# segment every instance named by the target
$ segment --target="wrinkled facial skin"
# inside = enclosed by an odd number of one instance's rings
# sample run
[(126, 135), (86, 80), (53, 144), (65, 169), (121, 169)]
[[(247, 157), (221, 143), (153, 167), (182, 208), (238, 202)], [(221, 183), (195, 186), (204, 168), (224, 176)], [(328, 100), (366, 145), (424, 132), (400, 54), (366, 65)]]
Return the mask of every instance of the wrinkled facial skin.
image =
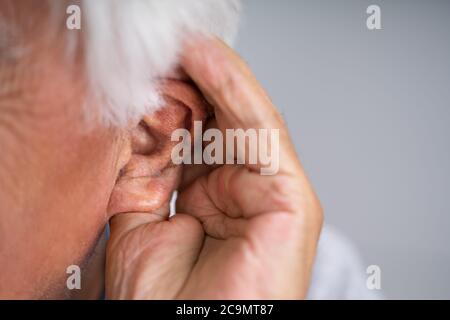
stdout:
[[(0, 65), (0, 144), (1, 148), (0, 165), (0, 262), (2, 266), (0, 274), (0, 298), (99, 298), (103, 289), (104, 252), (105, 242), (104, 229), (113, 214), (135, 210), (153, 210), (167, 205), (172, 191), (180, 180), (181, 168), (175, 168), (170, 162), (170, 132), (178, 127), (188, 127), (191, 120), (202, 120), (205, 113), (195, 106), (202, 103), (198, 93), (181, 81), (168, 81), (162, 88), (168, 105), (154, 114), (145, 116), (139, 124), (135, 123), (126, 128), (113, 128), (102, 126), (86, 126), (85, 111), (82, 107), (86, 90), (82, 75), (75, 71), (81, 69), (81, 62), (74, 62), (73, 68), (68, 68), (61, 56), (61, 51), (54, 45), (43, 41), (41, 47), (37, 47), (15, 66)], [(67, 290), (66, 279), (71, 275), (66, 273), (67, 267), (74, 264), (81, 267), (81, 290)]]
[[(15, 298), (63, 297), (66, 278), (66, 268), (73, 264), (83, 266), (88, 262), (84, 259), (92, 251), (104, 228), (108, 218), (106, 214), (108, 199), (118, 172), (118, 154), (122, 140), (120, 131), (106, 128), (97, 128), (84, 132), (81, 105), (82, 91), (57, 63), (42, 60), (48, 67), (39, 82), (24, 82), (18, 90), (3, 94), (0, 98), (0, 143), (2, 150), (0, 161), (0, 259), (2, 266), (0, 277), (0, 297)], [(3, 71), (2, 82), (10, 80), (5, 79)]]

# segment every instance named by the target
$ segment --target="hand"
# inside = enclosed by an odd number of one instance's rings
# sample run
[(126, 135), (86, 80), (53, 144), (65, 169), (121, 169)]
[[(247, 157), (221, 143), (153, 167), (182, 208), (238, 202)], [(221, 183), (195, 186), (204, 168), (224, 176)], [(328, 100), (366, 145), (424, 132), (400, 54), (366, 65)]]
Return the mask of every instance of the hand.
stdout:
[(218, 40), (201, 38), (194, 41), (188, 45), (182, 58), (182, 67), (191, 79), (195, 82), (214, 109), (217, 128), (224, 132), (226, 128), (256, 128), (279, 129), (280, 135), (279, 148), (279, 173), (269, 176), (260, 175), (261, 164), (247, 165), (225, 165), (214, 168), (187, 168), (177, 202), (177, 214), (169, 219), (167, 207), (148, 213), (123, 213), (115, 216), (111, 221), (111, 237), (108, 244), (106, 274), (107, 298), (170, 299), (294, 299), (305, 298), (310, 279), (311, 270), (322, 223), (322, 211), (318, 200), (301, 166), (289, 137), (285, 124), (273, 105), (248, 68), (235, 52)]

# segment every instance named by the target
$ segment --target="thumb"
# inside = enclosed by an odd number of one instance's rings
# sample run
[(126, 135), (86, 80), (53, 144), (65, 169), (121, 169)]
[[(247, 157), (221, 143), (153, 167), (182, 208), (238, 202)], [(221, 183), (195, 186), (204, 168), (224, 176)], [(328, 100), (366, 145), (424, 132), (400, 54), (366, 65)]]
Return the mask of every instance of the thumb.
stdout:
[(109, 222), (110, 226), (111, 239), (117, 239), (128, 233), (128, 232), (146, 224), (153, 223), (161, 222), (167, 220), (169, 216), (169, 204), (167, 204), (162, 207), (154, 211), (150, 212), (129, 212), (119, 213), (115, 215), (111, 218)]

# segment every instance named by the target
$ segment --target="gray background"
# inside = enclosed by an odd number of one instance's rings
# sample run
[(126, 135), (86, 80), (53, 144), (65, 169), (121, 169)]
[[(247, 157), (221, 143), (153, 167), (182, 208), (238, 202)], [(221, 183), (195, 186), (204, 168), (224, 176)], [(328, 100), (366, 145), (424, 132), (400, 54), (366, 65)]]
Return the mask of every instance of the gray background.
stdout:
[[(327, 222), (340, 228), (358, 247), (366, 264), (378, 264), (382, 270), (382, 287), (387, 298), (450, 298), (450, 201), (450, 1), (343, 1), (293, 1), (244, 0), (244, 13), (236, 48), (250, 65), (285, 117), (304, 165), (323, 203)], [(371, 3), (381, 6), (382, 30), (369, 31), (366, 26), (366, 9)]]

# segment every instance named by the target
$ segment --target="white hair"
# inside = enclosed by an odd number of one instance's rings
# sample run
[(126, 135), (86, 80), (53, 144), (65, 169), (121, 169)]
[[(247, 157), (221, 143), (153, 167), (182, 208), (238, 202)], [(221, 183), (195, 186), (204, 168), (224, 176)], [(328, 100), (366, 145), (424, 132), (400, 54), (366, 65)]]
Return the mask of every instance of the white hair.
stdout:
[(101, 117), (104, 122), (111, 125), (124, 125), (131, 119), (137, 119), (156, 110), (163, 102), (158, 92), (156, 80), (169, 72), (177, 65), (177, 61), (183, 41), (193, 33), (200, 33), (218, 36), (230, 44), (237, 30), (240, 2), (239, 0), (119, 0), (83, 0), (81, 4), (82, 20), (82, 37), (86, 68), (90, 91), (89, 97), (101, 103)]
[[(40, 39), (44, 34), (51, 41), (63, 41), (68, 57), (83, 57), (84, 66), (80, 73), (85, 76), (88, 90), (84, 104), (86, 117), (99, 117), (107, 125), (126, 125), (131, 120), (139, 120), (144, 114), (150, 114), (164, 104), (158, 91), (157, 80), (163, 78), (177, 66), (180, 52), (184, 40), (195, 33), (217, 36), (230, 44), (237, 30), (240, 7), (240, 0), (68, 0), (22, 1), (11, 0), (3, 2), (0, 6), (0, 66), (20, 62), (32, 44), (29, 39)], [(68, 30), (65, 21), (72, 18), (70, 8), (74, 5), (78, 5), (81, 16), (80, 30)], [(66, 66), (76, 66), (71, 58)], [(41, 33), (29, 35), (38, 28)], [(92, 109), (99, 106), (99, 113)], [(68, 72), (73, 72), (75, 68), (68, 68)], [(5, 91), (5, 84), (0, 90)]]

